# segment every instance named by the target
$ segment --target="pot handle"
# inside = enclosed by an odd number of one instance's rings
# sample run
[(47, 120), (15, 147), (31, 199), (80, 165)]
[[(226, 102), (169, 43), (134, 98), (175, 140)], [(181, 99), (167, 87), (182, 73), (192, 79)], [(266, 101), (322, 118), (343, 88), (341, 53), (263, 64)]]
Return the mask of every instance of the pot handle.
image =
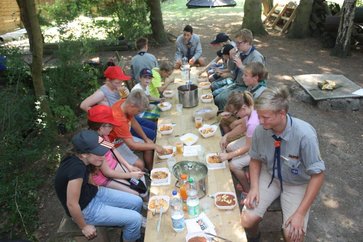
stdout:
[(179, 180), (176, 180), (175, 185), (176, 188), (180, 188)]

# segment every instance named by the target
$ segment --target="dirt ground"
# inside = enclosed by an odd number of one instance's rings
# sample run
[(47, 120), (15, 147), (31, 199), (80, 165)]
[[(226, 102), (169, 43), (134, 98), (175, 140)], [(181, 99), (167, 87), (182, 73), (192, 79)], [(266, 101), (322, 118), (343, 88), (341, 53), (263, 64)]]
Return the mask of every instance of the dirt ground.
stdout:
[[(319, 40), (310, 38), (300, 40), (296, 40), (274, 35), (256, 37), (255, 46), (266, 57), (269, 74), (268, 86), (274, 86), (287, 85), (293, 92), (290, 110), (291, 115), (302, 119), (312, 124), (316, 129), (319, 136), (321, 154), (326, 164), (327, 169), (325, 182), (311, 209), (306, 241), (310, 242), (317, 241), (337, 242), (354, 241), (362, 241), (363, 235), (362, 225), (363, 221), (362, 195), (363, 185), (361, 171), (363, 167), (363, 105), (360, 106), (360, 111), (353, 112), (348, 110), (326, 111), (320, 109), (314, 104), (301, 101), (295, 93), (300, 93), (301, 90), (292, 78), (293, 75), (323, 73), (342, 74), (363, 88), (363, 50), (354, 50), (352, 56), (345, 59), (336, 58), (329, 55), (329, 50), (322, 49)], [(166, 21), (165, 26), (168, 32), (178, 36), (185, 24), (191, 23), (195, 29), (195, 33), (201, 36), (203, 48), (203, 54), (209, 60), (213, 59), (217, 50), (208, 44), (218, 32), (227, 32), (232, 38), (241, 25), (241, 16), (237, 14), (231, 14), (212, 22), (210, 18), (198, 15), (193, 18), (176, 23)], [(45, 188), (43, 200), (39, 210), (41, 222), (38, 232), (39, 241), (52, 241), (52, 236), (55, 234), (63, 213), (62, 209), (56, 197), (50, 179), (49, 187)], [(174, 52), (174, 43), (161, 47), (152, 47), (149, 51), (161, 59), (173, 60)], [(129, 59), (136, 53), (132, 51), (120, 53)], [(265, 236), (262, 241), (277, 241), (271, 237)], [(105, 59), (114, 53), (99, 53)]]

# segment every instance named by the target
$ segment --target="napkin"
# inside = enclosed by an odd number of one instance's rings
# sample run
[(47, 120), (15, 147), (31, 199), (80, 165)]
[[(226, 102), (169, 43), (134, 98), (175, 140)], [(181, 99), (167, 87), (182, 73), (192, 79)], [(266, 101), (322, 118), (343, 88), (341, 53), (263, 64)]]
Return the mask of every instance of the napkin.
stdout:
[(183, 156), (187, 157), (190, 156), (198, 156), (198, 152), (201, 151), (201, 145), (193, 145), (191, 146), (184, 146)]
[(208, 217), (206, 215), (203, 211), (198, 217), (190, 219), (186, 219), (185, 221), (188, 232), (189, 233), (204, 232), (208, 232), (214, 234), (216, 234), (215, 227)]

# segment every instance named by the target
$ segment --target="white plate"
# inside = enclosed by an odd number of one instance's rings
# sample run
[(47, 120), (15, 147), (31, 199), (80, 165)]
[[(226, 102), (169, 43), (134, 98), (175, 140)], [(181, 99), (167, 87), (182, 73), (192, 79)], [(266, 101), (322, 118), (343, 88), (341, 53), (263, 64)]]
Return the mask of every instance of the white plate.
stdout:
[[(173, 125), (171, 124), (160, 124), (160, 126), (158, 128), (159, 132), (163, 135), (171, 134), (173, 131)], [(164, 127), (167, 127), (171, 129), (164, 130), (160, 130)]]
[(171, 109), (172, 105), (171, 103), (167, 102), (162, 102), (158, 104), (157, 105), (161, 111), (166, 111)]
[(180, 139), (184, 144), (190, 146), (188, 145), (192, 145), (198, 141), (198, 136), (194, 134), (190, 133), (188, 133), (180, 137)]
[(209, 82), (200, 82), (198, 86), (203, 89), (209, 89), (211, 85), (211, 83)]
[(163, 148), (168, 149), (172, 149), (173, 151), (173, 153), (164, 155), (160, 155), (160, 154), (156, 152), (159, 159), (167, 159), (171, 157), (175, 154), (176, 148), (177, 147), (171, 146), (163, 146)]
[[(201, 101), (204, 103), (209, 103), (213, 101), (213, 95), (211, 94), (205, 94), (201, 96)], [(208, 97), (210, 98), (207, 98)]]
[[(169, 169), (164, 167), (160, 168), (155, 168), (151, 171), (150, 176), (150, 177), (152, 181), (152, 183), (157, 184), (167, 183), (169, 179), (170, 175)], [(163, 172), (167, 173), (167, 177), (162, 179), (159, 179), (153, 178), (154, 173), (156, 173), (157, 172)]]
[[(215, 201), (214, 202), (216, 207), (220, 209), (225, 210), (232, 209), (237, 205), (238, 201), (236, 197), (236, 194), (232, 192), (218, 192), (214, 194)], [(217, 200), (219, 200), (220, 199), (227, 201), (225, 202), (231, 201), (231, 203), (233, 198), (234, 201), (234, 203), (230, 205), (228, 205), (222, 206), (217, 204)], [(234, 196), (230, 199), (224, 198), (223, 199), (222, 195), (225, 194), (229, 196)]]
[(148, 209), (153, 212), (160, 213), (160, 208), (155, 209), (154, 206), (150, 206), (154, 204), (155, 204), (155, 200), (164, 200), (166, 206), (164, 207), (163, 205), (163, 213), (164, 213), (168, 210), (170, 201), (170, 197), (165, 195), (162, 195), (158, 196), (154, 196), (150, 197), (148, 205)]
[(225, 161), (221, 161), (220, 163), (211, 163), (208, 161), (210, 156), (217, 155), (217, 153), (210, 153), (206, 155), (206, 160), (208, 169), (212, 170), (215, 169), (222, 169), (226, 168)]
[(163, 95), (164, 97), (168, 98), (172, 98), (174, 95), (174, 91), (172, 90), (164, 90)]
[[(198, 130), (201, 135), (205, 138), (207, 138), (212, 136), (217, 132), (215, 131), (219, 128), (215, 125), (208, 125), (206, 124), (204, 125), (200, 128)], [(208, 131), (210, 132), (205, 132)]]

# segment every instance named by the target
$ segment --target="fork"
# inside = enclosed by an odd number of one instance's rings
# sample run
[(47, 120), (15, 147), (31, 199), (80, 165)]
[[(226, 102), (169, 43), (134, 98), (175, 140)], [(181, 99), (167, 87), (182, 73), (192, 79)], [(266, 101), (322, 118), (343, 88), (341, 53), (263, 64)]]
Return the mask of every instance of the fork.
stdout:
[(164, 207), (160, 206), (160, 213), (159, 218), (157, 224), (157, 232), (161, 231), (160, 230), (161, 220), (162, 220), (163, 208)]

